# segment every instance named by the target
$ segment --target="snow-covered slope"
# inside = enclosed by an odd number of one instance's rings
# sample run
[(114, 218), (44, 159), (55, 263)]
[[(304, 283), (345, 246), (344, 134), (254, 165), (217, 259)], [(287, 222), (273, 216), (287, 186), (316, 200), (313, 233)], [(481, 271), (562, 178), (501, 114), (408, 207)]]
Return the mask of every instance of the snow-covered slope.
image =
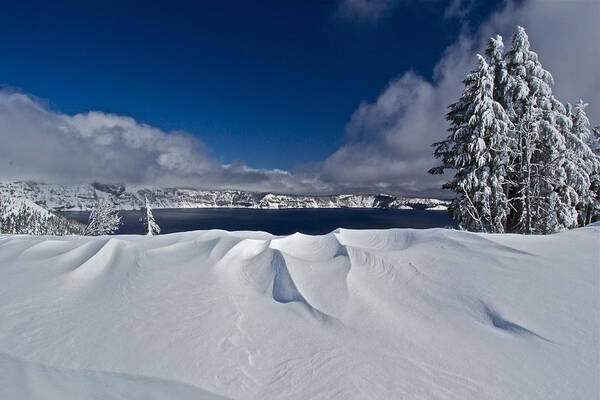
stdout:
[(449, 201), (433, 199), (399, 197), (387, 195), (359, 194), (346, 194), (322, 196), (276, 194), (272, 193), (257, 193), (232, 190), (225, 191), (148, 187), (131, 187), (123, 185), (109, 185), (97, 183), (86, 185), (59, 185), (29, 182), (0, 183), (0, 195), (25, 198), (51, 210), (91, 210), (101, 199), (109, 199), (120, 209), (125, 210), (138, 209), (144, 206), (145, 196), (149, 199), (153, 208), (192, 208), (215, 207), (274, 208), (376, 208), (380, 207), (395, 208), (428, 208), (445, 209)]
[(214, 394), (233, 399), (541, 399), (593, 399), (599, 396), (600, 313), (599, 272), (600, 225), (548, 236), (486, 235), (439, 229), (366, 231), (339, 230), (324, 236), (293, 235), (279, 238), (260, 232), (197, 231), (159, 236), (79, 237), (52, 237), (0, 236), (0, 398), (148, 398), (208, 398)]
[(15, 198), (0, 196), (0, 202), (2, 206), (0, 209), (0, 217), (6, 217), (18, 214), (23, 208), (27, 209), (32, 212), (36, 212), (40, 214), (43, 218), (50, 218), (55, 214), (53, 214), (47, 210), (30, 200), (25, 198)]
[(77, 222), (69, 220), (64, 217), (52, 213), (27, 198), (18, 198), (8, 197), (0, 193), (0, 233), (8, 233), (31, 234), (37, 235), (44, 234), (60, 235), (71, 234), (83, 234), (84, 225)]

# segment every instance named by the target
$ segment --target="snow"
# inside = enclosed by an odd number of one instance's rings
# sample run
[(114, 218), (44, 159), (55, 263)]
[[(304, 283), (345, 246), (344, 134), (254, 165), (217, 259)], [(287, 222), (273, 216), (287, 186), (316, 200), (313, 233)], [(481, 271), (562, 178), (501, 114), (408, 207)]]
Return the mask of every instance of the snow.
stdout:
[(448, 210), (448, 207), (444, 205), (438, 205), (431, 207), (427, 208), (427, 210), (431, 210), (446, 211)]
[(156, 236), (66, 237), (0, 235), (0, 398), (96, 398), (251, 399), (598, 399), (600, 368), (600, 249), (600, 224), (548, 236), (474, 234), (444, 229), (338, 230), (323, 236), (294, 235), (279, 237), (260, 232), (198, 231)]
[(0, 217), (7, 217), (11, 215), (15, 215), (19, 213), (24, 207), (32, 211), (40, 213), (41, 217), (45, 218), (49, 218), (53, 216), (49, 211), (38, 205), (32, 201), (25, 198), (19, 198), (5, 197), (0, 194), (0, 202), (4, 203), (3, 212)]
[(10, 357), (4, 354), (0, 354), (0, 367), (2, 371), (0, 378), (0, 396), (4, 399), (57, 399), (66, 400), (97, 399), (118, 399), (141, 398), (150, 400), (154, 399), (158, 400), (167, 398), (188, 400), (226, 400), (226, 398), (202, 390), (193, 386), (166, 380), (122, 374), (77, 370), (71, 370), (45, 366), (26, 362)]

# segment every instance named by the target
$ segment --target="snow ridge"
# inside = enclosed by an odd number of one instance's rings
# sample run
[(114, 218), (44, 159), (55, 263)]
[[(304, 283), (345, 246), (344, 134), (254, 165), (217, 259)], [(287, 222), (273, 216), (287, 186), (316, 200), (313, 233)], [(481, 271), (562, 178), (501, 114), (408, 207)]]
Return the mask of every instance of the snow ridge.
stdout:
[(39, 388), (51, 387), (60, 398), (76, 398), (83, 388), (100, 398), (119, 398), (111, 388), (129, 398), (142, 398), (153, 387), (166, 398), (210, 398), (217, 395), (232, 399), (498, 399), (534, 399), (595, 398), (598, 393), (600, 334), (599, 330), (600, 300), (598, 296), (600, 224), (557, 234), (542, 236), (477, 234), (441, 229), (337, 230), (321, 237), (298, 234), (280, 237), (261, 232), (196, 231), (147, 237), (138, 235), (111, 237), (66, 237), (0, 236), (0, 398), (32, 398)]

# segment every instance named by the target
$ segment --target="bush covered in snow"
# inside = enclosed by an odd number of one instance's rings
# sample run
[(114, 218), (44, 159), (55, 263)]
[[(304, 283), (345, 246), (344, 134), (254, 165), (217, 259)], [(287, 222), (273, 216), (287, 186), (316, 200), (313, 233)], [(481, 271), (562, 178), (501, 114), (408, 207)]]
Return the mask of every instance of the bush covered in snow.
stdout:
[(110, 201), (104, 200), (97, 204), (92, 210), (89, 216), (88, 223), (85, 229), (84, 234), (88, 236), (96, 236), (114, 233), (118, 228), (121, 222), (121, 218), (118, 214), (118, 211)]

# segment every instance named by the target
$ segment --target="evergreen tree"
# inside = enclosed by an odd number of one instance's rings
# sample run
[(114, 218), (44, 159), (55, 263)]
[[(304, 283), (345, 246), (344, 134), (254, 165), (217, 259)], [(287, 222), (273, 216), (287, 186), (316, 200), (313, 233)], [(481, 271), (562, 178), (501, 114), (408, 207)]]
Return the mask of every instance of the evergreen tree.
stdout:
[(107, 200), (104, 200), (97, 204), (92, 210), (88, 219), (88, 224), (85, 229), (84, 235), (95, 236), (115, 233), (121, 222), (121, 218), (118, 214), (118, 211), (112, 203)]
[(590, 136), (589, 145), (595, 157), (596, 161), (596, 169), (592, 175), (591, 184), (591, 189), (590, 189), (593, 194), (594, 199), (594, 203), (591, 220), (594, 221), (600, 219), (600, 126), (596, 126), (596, 127), (592, 129), (592, 135)]
[(566, 157), (566, 144), (564, 131), (569, 129), (570, 121), (563, 106), (552, 95), (553, 78), (550, 73), (543, 68), (536, 53), (531, 50), (527, 34), (522, 27), (517, 27), (510, 50), (505, 57), (508, 75), (507, 80), (507, 88), (504, 98), (507, 113), (513, 124), (514, 149), (511, 163), (515, 167), (509, 179), (511, 183), (511, 217), (509, 223), (509, 230), (525, 233), (547, 233), (571, 227), (576, 220), (572, 200), (572, 192), (569, 188), (565, 169)]
[(150, 205), (150, 204), (146, 196), (145, 198), (145, 209), (143, 217), (141, 218), (144, 223), (145, 230), (145, 234), (151, 236), (155, 234), (160, 234), (160, 229), (159, 225), (155, 222)]
[(450, 134), (446, 140), (434, 144), (434, 156), (442, 160), (442, 165), (431, 169), (429, 173), (442, 173), (446, 169), (456, 169), (455, 177), (442, 187), (456, 191), (457, 195), (451, 206), (451, 211), (465, 229), (497, 232), (550, 233), (588, 223), (595, 211), (600, 213), (600, 133), (592, 137), (582, 101), (578, 103), (573, 112), (552, 95), (553, 77), (542, 66), (536, 53), (531, 50), (527, 34), (522, 27), (517, 27), (510, 50), (504, 54), (504, 45), (500, 36), (489, 39), (485, 53), (487, 61), (478, 55), (478, 67), (468, 75), (464, 83), (466, 87), (457, 103), (451, 105), (447, 118), (450, 122)]
[(593, 139), (591, 130), (589, 120), (585, 112), (587, 105), (581, 99), (575, 105), (570, 116), (572, 120), (572, 129), (568, 132), (567, 139), (569, 157), (567, 170), (570, 183), (577, 196), (577, 201), (575, 204), (578, 216), (578, 222), (579, 226), (583, 226), (591, 222), (596, 201), (597, 201), (597, 189), (599, 185), (600, 160), (591, 147)]
[(494, 99), (500, 103), (504, 109), (506, 108), (505, 97), (507, 91), (508, 73), (505, 58), (505, 48), (502, 36), (496, 35), (495, 37), (488, 40), (488, 45), (485, 51), (486, 59), (492, 71), (494, 78), (494, 91), (493, 95)]
[(533, 178), (535, 195), (532, 199), (533, 232), (540, 233), (549, 233), (572, 228), (577, 226), (577, 214), (576, 205), (579, 201), (577, 191), (572, 185), (572, 181), (569, 179), (570, 161), (571, 156), (567, 141), (569, 133), (572, 128), (572, 122), (563, 104), (551, 95), (550, 100), (551, 108), (542, 112), (542, 120), (540, 124), (540, 134), (539, 141), (535, 143), (535, 150), (533, 159), (537, 171)]
[(434, 155), (442, 161), (442, 166), (431, 169), (430, 173), (442, 173), (446, 169), (456, 169), (456, 175), (443, 187), (457, 192), (457, 197), (451, 205), (450, 209), (456, 219), (460, 220), (461, 228), (480, 231), (504, 232), (508, 210), (508, 201), (505, 190), (506, 165), (509, 159), (509, 133), (510, 122), (501, 105), (493, 99), (494, 87), (494, 76), (493, 71), (482, 56), (478, 55), (478, 66), (467, 77), (464, 82), (466, 87), (458, 102), (451, 105), (447, 117), (451, 125), (450, 134), (446, 140), (434, 144), (435, 148)]
[(594, 153), (598, 156), (600, 156), (600, 126), (597, 126), (592, 129), (592, 134), (590, 137), (590, 147)]
[[(494, 76), (494, 84), (493, 97), (503, 109), (504, 113), (506, 109), (506, 98), (508, 90), (508, 72), (505, 57), (505, 47), (501, 34), (488, 39), (488, 45), (485, 51), (485, 55)], [(514, 163), (515, 159), (514, 155), (516, 146), (516, 141), (514, 137), (514, 126), (509, 122), (508, 131), (503, 131), (502, 135), (503, 143), (505, 147), (502, 153), (505, 158), (497, 160), (502, 166), (501, 174), (503, 182), (502, 189), (503, 193), (507, 200), (506, 206), (503, 210), (504, 218), (503, 232), (508, 230), (508, 220), (510, 216), (510, 209), (509, 194), (511, 190), (511, 177), (514, 175), (515, 167)]]

